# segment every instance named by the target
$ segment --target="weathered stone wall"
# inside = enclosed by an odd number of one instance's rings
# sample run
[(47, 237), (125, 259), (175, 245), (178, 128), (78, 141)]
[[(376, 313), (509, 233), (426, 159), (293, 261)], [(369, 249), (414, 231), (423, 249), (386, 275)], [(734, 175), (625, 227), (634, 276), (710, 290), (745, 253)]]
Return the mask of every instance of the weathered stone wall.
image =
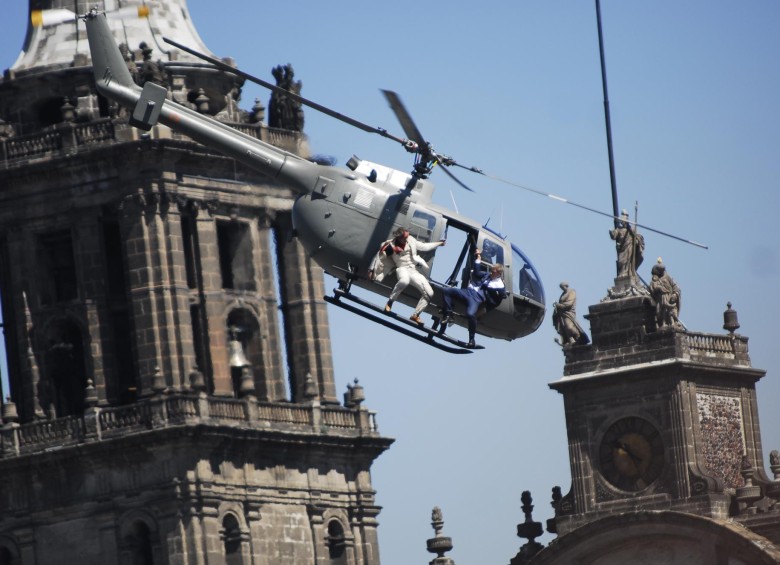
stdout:
[[(275, 563), (330, 563), (329, 552), (335, 547), (350, 564), (378, 564), (376, 507), (370, 477), (370, 464), (392, 441), (378, 436), (373, 415), (361, 408), (339, 409), (335, 389), (322, 270), (310, 261), (291, 235), (292, 192), (159, 126), (143, 136), (118, 119), (106, 117), (83, 123), (59, 123), (48, 131), (0, 139), (0, 281), (9, 343), (11, 394), (0, 433), (0, 548), (16, 563), (172, 564)], [(249, 262), (237, 266), (242, 284), (228, 289), (223, 276), (229, 245), (220, 240), (219, 226), (240, 225), (247, 238)], [(56, 277), (41, 257), (51, 233), (61, 235), (74, 257), (57, 256), (72, 273), (76, 293), (58, 299)], [(239, 389), (230, 362), (229, 324), (249, 320), (253, 333), (242, 342), (252, 378)], [(67, 355), (76, 339), (81, 348), (65, 386), (54, 378), (51, 350)], [(243, 127), (249, 135), (274, 139), (294, 151), (301, 139), (257, 125)], [(9, 100), (13, 80), (0, 84), (0, 111)], [(315, 396), (303, 394), (308, 373), (318, 385)], [(334, 538), (327, 530), (336, 521), (344, 535)]]
[[(24, 563), (134, 563), (131, 555), (144, 547), (162, 559), (154, 563), (223, 564), (230, 545), (229, 520), (237, 525), (234, 549), (260, 563), (326, 563), (331, 543), (327, 526), (336, 519), (345, 532), (345, 548), (353, 563), (378, 563), (374, 495), (369, 472), (372, 460), (392, 442), (379, 436), (368, 420), (355, 419), (352, 428), (321, 430), (313, 425), (277, 423), (272, 430), (272, 421), (252, 420), (239, 426), (237, 421), (222, 416), (175, 418), (173, 408), (184, 404), (172, 396), (161, 403), (154, 402), (152, 413), (159, 412), (145, 427), (141, 421), (131, 426), (106, 428), (97, 434), (88, 431), (80, 443), (65, 445), (55, 439), (35, 445), (21, 444), (28, 453), (0, 458), (0, 472), (5, 478), (0, 487), (0, 544), (16, 555), (26, 555)], [(330, 414), (335, 410), (359, 416), (362, 412), (324, 407), (319, 417), (324, 422), (336, 422)], [(316, 422), (317, 405), (309, 407), (309, 421)], [(362, 448), (354, 448), (356, 437), (361, 437)], [(220, 404), (208, 401), (214, 411)]]
[[(727, 520), (732, 512), (732, 490), (744, 484), (740, 471), (744, 454), (753, 467), (761, 470), (763, 457), (756, 425), (758, 419), (754, 385), (765, 372), (751, 367), (747, 351), (747, 338), (735, 335), (700, 334), (677, 328), (655, 329), (652, 304), (643, 296), (603, 302), (590, 308), (593, 344), (567, 346), (565, 376), (550, 386), (564, 395), (572, 475), (572, 488), (559, 507), (556, 519), (559, 534), (565, 534), (606, 515), (644, 510), (672, 510)], [(611, 438), (609, 429), (626, 421), (628, 427)]]

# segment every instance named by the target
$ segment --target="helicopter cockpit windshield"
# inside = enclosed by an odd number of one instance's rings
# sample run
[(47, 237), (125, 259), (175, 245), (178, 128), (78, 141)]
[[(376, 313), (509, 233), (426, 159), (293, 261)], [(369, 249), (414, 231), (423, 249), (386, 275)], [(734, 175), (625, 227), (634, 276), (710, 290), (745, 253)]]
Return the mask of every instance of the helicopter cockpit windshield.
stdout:
[(518, 276), (513, 278), (513, 294), (522, 296), (532, 300), (542, 305), (545, 305), (545, 296), (540, 278), (535, 268), (525, 254), (516, 246), (512, 244), (513, 264), (518, 270)]

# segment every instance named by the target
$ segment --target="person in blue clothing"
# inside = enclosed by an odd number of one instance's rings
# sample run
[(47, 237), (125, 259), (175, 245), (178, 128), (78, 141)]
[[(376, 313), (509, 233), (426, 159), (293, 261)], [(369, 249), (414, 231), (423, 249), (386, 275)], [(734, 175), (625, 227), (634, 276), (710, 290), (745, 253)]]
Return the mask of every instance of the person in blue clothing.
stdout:
[(468, 347), (475, 348), (475, 337), (477, 322), (477, 313), (483, 304), (488, 310), (497, 306), (506, 295), (505, 287), (503, 279), (503, 268), (499, 263), (488, 268), (481, 260), (481, 250), (477, 249), (474, 254), (469, 285), (465, 289), (450, 287), (443, 289), (442, 327), (444, 328), (451, 323), (454, 300), (466, 304), (466, 314), (469, 336)]

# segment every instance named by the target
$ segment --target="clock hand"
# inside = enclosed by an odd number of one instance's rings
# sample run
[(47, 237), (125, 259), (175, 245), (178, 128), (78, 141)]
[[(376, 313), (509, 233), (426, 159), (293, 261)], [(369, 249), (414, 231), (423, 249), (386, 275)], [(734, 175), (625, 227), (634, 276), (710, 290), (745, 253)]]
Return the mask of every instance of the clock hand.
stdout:
[(636, 455), (627, 444), (616, 439), (613, 444), (614, 448), (620, 449), (626, 452), (637, 467), (642, 463), (642, 458)]

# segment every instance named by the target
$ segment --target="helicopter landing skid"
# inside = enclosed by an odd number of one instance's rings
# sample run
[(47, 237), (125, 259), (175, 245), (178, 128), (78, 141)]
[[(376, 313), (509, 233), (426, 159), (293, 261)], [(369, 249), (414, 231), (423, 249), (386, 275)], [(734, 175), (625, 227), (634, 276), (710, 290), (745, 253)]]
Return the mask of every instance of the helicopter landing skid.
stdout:
[[(456, 354), (469, 354), (478, 349), (484, 349), (484, 346), (478, 345), (469, 349), (467, 343), (453, 338), (444, 334), (439, 330), (426, 327), (415, 323), (392, 312), (386, 312), (373, 304), (339, 288), (334, 290), (334, 296), (324, 296), (325, 301), (339, 307), (431, 346), (446, 352)], [(341, 299), (349, 300), (370, 311), (368, 311), (343, 301)]]

